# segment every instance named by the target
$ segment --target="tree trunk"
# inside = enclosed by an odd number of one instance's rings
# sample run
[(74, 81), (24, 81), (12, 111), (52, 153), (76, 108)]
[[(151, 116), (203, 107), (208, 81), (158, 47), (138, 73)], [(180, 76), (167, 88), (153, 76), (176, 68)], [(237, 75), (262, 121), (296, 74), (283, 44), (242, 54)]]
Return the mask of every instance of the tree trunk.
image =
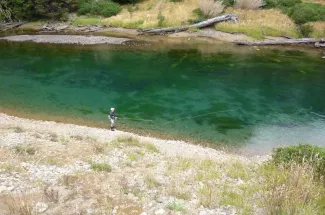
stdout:
[(238, 17), (235, 15), (231, 14), (227, 14), (227, 15), (220, 16), (209, 19), (192, 25), (180, 26), (176, 27), (160, 28), (154, 28), (139, 30), (139, 33), (142, 34), (161, 35), (166, 34), (179, 32), (188, 30), (190, 28), (203, 28), (212, 25), (216, 23), (227, 21), (231, 21), (238, 22)]
[(305, 38), (301, 39), (297, 39), (279, 40), (275, 40), (259, 41), (255, 41), (251, 42), (246, 40), (237, 40), (233, 41), (235, 44), (240, 45), (256, 46), (265, 45), (287, 45), (306, 44), (315, 44), (316, 46), (316, 43), (322, 46), (324, 45), (325, 40), (321, 39), (308, 38)]

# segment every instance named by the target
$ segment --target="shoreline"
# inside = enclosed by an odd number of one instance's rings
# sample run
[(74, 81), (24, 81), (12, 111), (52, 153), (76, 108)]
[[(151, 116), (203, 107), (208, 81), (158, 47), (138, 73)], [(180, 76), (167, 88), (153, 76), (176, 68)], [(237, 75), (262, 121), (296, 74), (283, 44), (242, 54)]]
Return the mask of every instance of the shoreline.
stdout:
[[(195, 156), (203, 159), (213, 159), (214, 155), (233, 156), (237, 156), (244, 159), (258, 159), (264, 160), (268, 158), (269, 154), (261, 155), (248, 156), (240, 154), (226, 152), (220, 149), (217, 149), (181, 140), (162, 139), (150, 136), (145, 136), (130, 132), (118, 130), (112, 131), (108, 129), (75, 124), (58, 122), (54, 121), (40, 120), (28, 119), (10, 115), (0, 112), (0, 126), (3, 128), (20, 127), (24, 130), (28, 130), (40, 132), (52, 132), (57, 133), (61, 136), (76, 135), (94, 137), (100, 141), (111, 141), (120, 136), (128, 136), (138, 138), (142, 141), (148, 141), (153, 143), (163, 152), (171, 156), (181, 156), (190, 157)], [(1, 147), (4, 143), (0, 143)]]
[[(0, 38), (8, 36), (18, 36), (22, 34), (35, 35), (52, 35), (53, 37), (62, 35), (73, 36), (87, 36), (85, 37), (93, 36), (117, 38), (122, 38), (137, 41), (164, 43), (184, 42), (196, 42), (198, 43), (203, 42), (217, 45), (220, 44), (233, 45), (237, 49), (241, 49), (240, 45), (236, 45), (234, 41), (245, 41), (249, 42), (262, 41), (272, 41), (276, 40), (280, 41), (284, 41), (288, 39), (286, 36), (278, 37), (266, 36), (264, 40), (257, 40), (243, 33), (232, 33), (215, 30), (214, 28), (209, 27), (195, 31), (191, 30), (163, 35), (143, 35), (138, 32), (139, 29), (127, 29), (129, 28), (95, 25), (86, 25), (74, 26), (70, 24), (60, 23), (53, 23), (48, 26), (47, 24), (43, 25), (30, 23), (26, 23), (16, 28), (6, 31), (0, 34)], [(303, 51), (323, 51), (322, 47), (316, 47), (311, 45), (301, 44), (296, 44), (290, 45), (264, 45), (260, 47), (271, 48), (277, 49), (296, 48)], [(43, 42), (51, 45), (51, 41)], [(94, 43), (97, 44), (104, 44), (102, 43)], [(31, 40), (24, 40), (27, 42)], [(243, 46), (248, 48), (250, 46)]]
[(14, 36), (0, 37), (0, 41), (1, 40), (16, 42), (29, 42), (40, 43), (61, 44), (78, 44), (85, 45), (106, 44), (114, 44), (121, 45), (128, 41), (131, 41), (131, 39), (125, 38), (110, 37), (98, 36), (94, 36), (88, 35), (90, 36), (74, 35), (16, 35)]
[[(237, 189), (241, 189), (243, 184), (250, 186), (260, 176), (254, 173), (270, 158), (269, 155), (249, 157), (225, 152), (192, 144), (184, 141), (166, 140), (136, 135), (128, 132), (110, 130), (46, 121), (24, 119), (0, 113), (0, 214), (12, 214), (12, 208), (7, 208), (8, 204), (18, 199), (17, 208), (23, 203), (32, 209), (50, 214), (70, 214), (71, 209), (81, 213), (91, 211), (100, 212), (110, 210), (125, 211), (121, 214), (145, 214), (149, 215), (162, 214), (175, 214), (171, 204), (182, 204), (187, 214), (216, 214), (221, 213), (236, 214), (242, 210), (235, 205), (214, 204), (208, 205), (204, 204), (207, 194), (201, 192), (203, 184), (209, 184), (212, 179), (221, 185), (228, 184)], [(217, 186), (214, 191), (218, 197), (223, 193), (224, 189)], [(44, 206), (40, 210), (38, 205)], [(247, 173), (253, 176), (248, 178)], [(57, 193), (56, 196), (50, 193)]]

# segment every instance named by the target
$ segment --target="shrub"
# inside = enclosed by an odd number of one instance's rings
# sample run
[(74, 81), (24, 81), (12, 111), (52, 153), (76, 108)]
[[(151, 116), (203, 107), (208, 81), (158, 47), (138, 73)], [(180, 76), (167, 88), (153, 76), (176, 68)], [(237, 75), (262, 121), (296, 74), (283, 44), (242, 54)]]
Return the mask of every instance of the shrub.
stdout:
[(5, 21), (11, 21), (11, 11), (8, 7), (7, 9), (7, 4), (4, 0), (4, 2), (0, 1), (0, 22)]
[(314, 172), (315, 176), (319, 179), (323, 178), (325, 175), (325, 148), (314, 146), (307, 144), (300, 144), (297, 146), (292, 146), (280, 148), (273, 149), (272, 160), (276, 165), (280, 165), (284, 164), (286, 165), (290, 165), (293, 163), (303, 164), (306, 163), (313, 167)]
[(322, 6), (317, 4), (305, 3), (300, 3), (302, 4), (297, 4), (293, 7), (288, 10), (288, 15), (298, 24), (303, 24), (308, 22), (319, 21), (325, 21), (325, 6)]
[(234, 7), (237, 9), (251, 9), (253, 10), (261, 8), (264, 4), (263, 0), (237, 0), (235, 3)]
[(183, 0), (170, 0), (170, 2), (183, 2)]
[(208, 17), (204, 15), (200, 8), (197, 8), (195, 9), (191, 12), (199, 17), (195, 19), (190, 19), (188, 20), (189, 24), (193, 24), (201, 22), (207, 19)]
[(200, 0), (199, 5), (200, 9), (204, 15), (208, 17), (212, 17), (217, 15), (223, 12), (224, 8), (225, 7), (221, 1), (207, 0)]
[(121, 8), (119, 4), (117, 3), (112, 2), (108, 1), (97, 1), (93, 2), (89, 0), (80, 0), (79, 3), (79, 7), (78, 14), (81, 15), (88, 15), (86, 14), (105, 16), (103, 17), (108, 17), (113, 16), (117, 14), (121, 11)]
[(280, 8), (284, 9), (286, 8), (295, 6), (295, 5), (303, 2), (300, 0), (264, 0), (264, 7), (267, 8)]
[(310, 37), (314, 30), (313, 26), (312, 26), (309, 24), (303, 24), (305, 25), (300, 25), (299, 27), (300, 33), (302, 37)]
[(18, 145), (14, 147), (15, 151), (19, 154), (35, 155), (37, 150), (32, 146), (29, 145), (25, 146)]
[(165, 19), (165, 15), (164, 17), (163, 15), (160, 10), (157, 17), (158, 21), (158, 27), (162, 27), (163, 23)]
[(234, 6), (235, 2), (235, 0), (224, 0), (223, 3), (226, 7), (230, 7)]

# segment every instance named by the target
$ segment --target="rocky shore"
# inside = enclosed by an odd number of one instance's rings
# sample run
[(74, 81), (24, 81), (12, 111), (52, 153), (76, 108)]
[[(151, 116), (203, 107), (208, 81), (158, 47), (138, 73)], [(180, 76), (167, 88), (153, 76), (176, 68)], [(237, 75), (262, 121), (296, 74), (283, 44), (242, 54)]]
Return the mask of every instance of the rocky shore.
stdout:
[[(20, 210), (28, 210), (36, 214), (155, 214), (240, 214), (242, 210), (225, 199), (227, 192), (240, 192), (243, 187), (256, 183), (258, 179), (253, 177), (257, 169), (269, 156), (258, 156), (250, 158), (232, 154), (179, 141), (163, 140), (140, 136), (125, 132), (59, 123), (48, 121), (39, 121), (19, 118), (0, 113), (0, 214), (13, 214)], [(259, 207), (252, 205), (255, 212), (259, 213)]]
[(14, 36), (0, 37), (0, 40), (5, 40), (9, 41), (22, 42), (29, 41), (37, 43), (42, 43), (63, 44), (80, 44), (84, 45), (105, 44), (122, 44), (126, 42), (131, 40), (132, 39), (124, 38), (111, 37), (99, 36), (91, 36), (71, 35), (18, 35)]

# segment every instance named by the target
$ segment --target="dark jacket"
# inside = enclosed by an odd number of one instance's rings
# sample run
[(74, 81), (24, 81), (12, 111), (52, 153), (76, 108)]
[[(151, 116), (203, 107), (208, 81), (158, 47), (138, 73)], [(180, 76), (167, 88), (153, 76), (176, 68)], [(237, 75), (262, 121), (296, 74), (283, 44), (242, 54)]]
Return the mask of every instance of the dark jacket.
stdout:
[(109, 113), (110, 119), (116, 120), (115, 119), (115, 112), (110, 111), (110, 115)]

